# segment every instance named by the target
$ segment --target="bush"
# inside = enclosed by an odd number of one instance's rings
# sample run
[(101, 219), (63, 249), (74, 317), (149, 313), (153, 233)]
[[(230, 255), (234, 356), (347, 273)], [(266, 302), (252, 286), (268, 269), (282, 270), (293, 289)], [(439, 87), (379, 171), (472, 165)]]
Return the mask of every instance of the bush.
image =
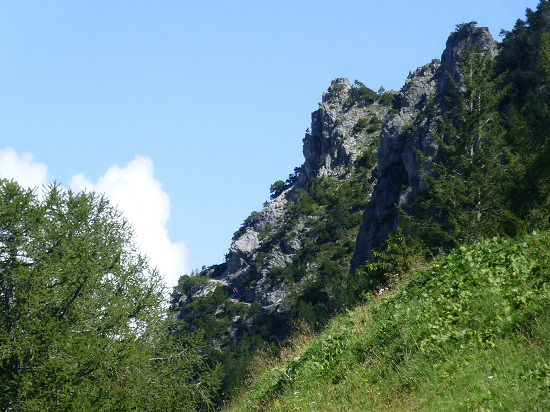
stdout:
[(357, 166), (359, 167), (363, 167), (369, 169), (373, 167), (377, 162), (377, 153), (372, 150), (369, 149), (364, 152), (357, 160)]
[(357, 133), (362, 131), (367, 128), (367, 127), (369, 123), (367, 119), (365, 118), (360, 118), (357, 122), (353, 129), (353, 133)]
[(279, 196), (286, 188), (285, 182), (281, 180), (279, 180), (275, 182), (270, 186), (270, 191), (271, 195), (270, 196), (271, 200), (272, 200)]
[(393, 105), (394, 96), (393, 93), (389, 92), (384, 92), (379, 98), (379, 103), (384, 106), (388, 106), (388, 107)]
[(371, 89), (367, 87), (362, 83), (355, 79), (354, 85), (352, 85), (349, 96), (346, 100), (346, 104), (350, 106), (356, 104), (360, 106), (364, 106), (372, 103), (376, 101), (378, 97), (377, 93)]

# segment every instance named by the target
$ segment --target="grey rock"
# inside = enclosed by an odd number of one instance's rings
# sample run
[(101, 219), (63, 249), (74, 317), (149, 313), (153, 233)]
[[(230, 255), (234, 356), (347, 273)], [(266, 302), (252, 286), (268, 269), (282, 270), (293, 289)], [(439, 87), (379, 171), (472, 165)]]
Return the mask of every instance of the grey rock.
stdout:
[(359, 119), (369, 119), (375, 116), (381, 119), (387, 112), (387, 108), (374, 104), (363, 106), (346, 104), (352, 87), (349, 81), (344, 78), (339, 78), (333, 81), (328, 91), (323, 93), (322, 101), (319, 105), (319, 109), (312, 114), (311, 132), (306, 134), (303, 140), (303, 152), (305, 161), (302, 167), (302, 173), (301, 177), (304, 185), (309, 186), (312, 178), (320, 176), (340, 176), (346, 168), (360, 156), (372, 141), (374, 135), (353, 131)]
[[(346, 78), (339, 78), (332, 82), (327, 92), (323, 93), (319, 109), (312, 114), (311, 132), (307, 133), (303, 140), (304, 163), (301, 167), (298, 179), (247, 220), (232, 242), (227, 258), (227, 267), (219, 278), (229, 288), (237, 287), (240, 291), (244, 285), (254, 281), (254, 286), (239, 295), (241, 302), (258, 302), (265, 313), (283, 317), (288, 316), (290, 309), (284, 302), (289, 293), (297, 290), (296, 284), (291, 288), (283, 282), (271, 279), (270, 270), (274, 267), (283, 267), (293, 262), (297, 252), (301, 249), (306, 231), (303, 222), (299, 221), (288, 231), (278, 244), (271, 245), (266, 249), (262, 237), (262, 232), (278, 230), (283, 223), (287, 204), (295, 195), (298, 189), (309, 189), (313, 178), (323, 176), (341, 177), (372, 142), (379, 132), (368, 133), (354, 129), (359, 119), (383, 118), (389, 109), (376, 103), (364, 105), (346, 103), (353, 87)], [(257, 260), (260, 251), (267, 255), (259, 267)]]
[[(294, 262), (308, 234), (305, 223), (299, 219), (291, 227), (285, 226), (283, 237), (269, 238), (269, 234), (283, 228), (287, 207), (301, 189), (310, 190), (314, 178), (326, 176), (343, 179), (367, 148), (372, 149), (373, 141), (380, 139), (376, 168), (370, 169), (375, 186), (364, 212), (362, 224), (357, 237), (351, 270), (365, 263), (374, 248), (381, 244), (399, 222), (395, 204), (406, 210), (426, 187), (420, 172), (420, 153), (428, 163), (439, 154), (435, 138), (437, 116), (423, 111), (431, 101), (440, 107), (444, 104), (443, 96), (451, 78), (459, 81), (461, 74), (457, 64), (468, 43), (479, 44), (482, 49), (492, 55), (497, 54), (497, 45), (486, 28), (465, 28), (450, 36), (440, 61), (434, 60), (410, 73), (400, 92), (394, 92), (393, 110), (374, 101), (355, 104), (349, 98), (354, 88), (346, 78), (335, 79), (322, 97), (318, 110), (312, 113), (311, 128), (303, 139), (304, 162), (300, 168), (299, 176), (259, 211), (252, 214), (235, 235), (224, 264), (216, 266), (206, 274), (211, 278), (209, 284), (193, 296), (178, 296), (175, 305), (181, 307), (200, 296), (205, 296), (217, 287), (238, 291), (231, 298), (243, 304), (257, 303), (261, 306), (263, 314), (285, 319), (292, 309), (287, 302), (290, 294), (303, 292), (309, 282), (315, 281), (317, 262), (308, 263), (306, 275), (290, 285), (271, 275), (273, 267), (283, 267)], [(232, 343), (240, 338), (240, 328), (251, 327), (257, 317), (236, 317), (226, 331)], [(356, 127), (360, 119), (379, 119), (382, 129), (368, 132)]]
[(468, 44), (478, 44), (483, 51), (494, 57), (497, 52), (497, 44), (493, 39), (487, 28), (465, 27), (450, 36), (446, 44), (446, 48), (442, 55), (441, 61), (435, 60), (409, 74), (405, 84), (395, 99), (399, 112), (396, 116), (389, 115), (384, 121), (380, 139), (380, 149), (378, 153), (378, 168), (377, 183), (371, 198), (365, 209), (362, 225), (358, 234), (351, 268), (352, 272), (367, 261), (373, 249), (381, 245), (398, 224), (398, 215), (395, 204), (406, 211), (426, 188), (426, 184), (422, 177), (420, 168), (421, 156), (428, 165), (437, 155), (438, 147), (434, 138), (436, 131), (435, 125), (437, 117), (421, 112), (431, 100), (440, 108), (445, 106), (444, 96), (451, 78), (458, 82), (462, 76), (458, 63)]

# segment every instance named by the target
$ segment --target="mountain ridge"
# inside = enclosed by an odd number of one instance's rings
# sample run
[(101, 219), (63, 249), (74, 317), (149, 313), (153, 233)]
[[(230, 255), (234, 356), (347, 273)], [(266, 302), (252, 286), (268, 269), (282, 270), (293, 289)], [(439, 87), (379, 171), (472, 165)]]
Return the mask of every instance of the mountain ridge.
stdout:
[[(203, 273), (214, 282), (209, 288), (220, 286), (231, 292), (233, 298), (245, 304), (260, 303), (264, 312), (287, 318), (291, 308), (283, 302), (290, 292), (285, 282), (273, 282), (270, 278), (270, 269), (292, 264), (307, 232), (303, 221), (290, 230), (290, 235), (269, 249), (269, 262), (260, 262), (255, 274), (252, 266), (257, 262), (259, 250), (265, 243), (265, 229), (273, 231), (282, 228), (285, 213), (299, 190), (310, 191), (315, 178), (345, 179), (357, 165), (360, 157), (370, 149), (371, 161), (374, 153), (378, 157), (368, 169), (367, 178), (372, 182), (372, 191), (365, 195), (370, 198), (365, 207), (362, 224), (358, 231), (352, 261), (348, 269), (352, 272), (366, 262), (372, 249), (381, 245), (396, 226), (398, 219), (394, 204), (406, 209), (427, 186), (421, 177), (419, 150), (427, 160), (437, 155), (437, 147), (430, 136), (433, 131), (432, 119), (418, 117), (429, 101), (438, 98), (447, 86), (447, 71), (458, 80), (460, 75), (455, 67), (468, 41), (478, 43), (491, 54), (495, 54), (496, 44), (487, 28), (479, 28), (466, 25), (457, 32), (450, 36), (441, 61), (434, 60), (410, 73), (400, 91), (375, 93), (358, 81), (354, 86), (346, 78), (337, 78), (323, 95), (318, 110), (312, 113), (311, 129), (303, 139), (304, 162), (282, 187), (261, 211), (252, 213), (235, 234), (224, 263), (213, 266)], [(180, 297), (173, 300), (173, 307), (191, 301), (192, 297)], [(411, 137), (407, 135), (406, 126), (416, 122), (419, 126)], [(244, 290), (251, 281), (256, 281), (253, 292)], [(205, 295), (203, 290), (197, 296)]]
[[(361, 82), (339, 78), (332, 81), (312, 117), (311, 127), (303, 138), (304, 163), (285, 179), (272, 183), (271, 198), (260, 211), (252, 212), (235, 233), (225, 261), (190, 276), (183, 276), (172, 294), (171, 311), (178, 325), (176, 330), (202, 334), (204, 341), (202, 352), (211, 365), (223, 364), (221, 400), (246, 379), (252, 353), (276, 353), (290, 333), (299, 333), (304, 324), (319, 333), (333, 316), (371, 297), (377, 290), (387, 290), (438, 256), (460, 246), (496, 236), (516, 236), (547, 228), (550, 182), (548, 141), (550, 64), (550, 37), (547, 33), (550, 3), (542, 1), (536, 12), (527, 12), (527, 24), (518, 23), (513, 31), (504, 33), (502, 43), (495, 42), (487, 28), (477, 27), (475, 22), (459, 24), (450, 36), (440, 57), (411, 72), (400, 91), (372, 90)], [(525, 59), (516, 60), (517, 49)]]

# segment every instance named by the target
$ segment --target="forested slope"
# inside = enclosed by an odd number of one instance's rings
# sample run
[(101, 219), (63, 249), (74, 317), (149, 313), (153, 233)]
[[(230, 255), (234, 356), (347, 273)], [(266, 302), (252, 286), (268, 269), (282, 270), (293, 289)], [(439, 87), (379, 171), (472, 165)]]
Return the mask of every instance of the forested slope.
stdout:
[(252, 212), (235, 233), (225, 261), (182, 277), (171, 293), (168, 310), (163, 304), (163, 287), (158, 274), (135, 249), (129, 224), (103, 197), (88, 193), (72, 193), (52, 184), (42, 198), (10, 181), (0, 180), (0, 410), (212, 410), (230, 406), (234, 409), (329, 410), (409, 409), (440, 410), (543, 410), (549, 408), (548, 321), (550, 194), (550, 2), (544, 0), (497, 43), (487, 29), (473, 22), (456, 25), (440, 57), (410, 73), (400, 91), (373, 90), (358, 80), (334, 79), (325, 93), (303, 139), (304, 164), (271, 186), (271, 198), (260, 211)]
[(475, 22), (459, 24), (448, 40), (442, 56), (411, 73), (401, 91), (373, 91), (357, 80), (352, 86), (346, 79), (336, 79), (324, 95), (304, 140), (305, 163), (285, 180), (272, 184), (272, 198), (261, 211), (252, 213), (236, 233), (225, 263), (208, 268), (193, 277), (183, 277), (173, 296), (172, 310), (177, 314), (182, 330), (204, 331), (212, 361), (224, 365), (224, 393), (244, 380), (252, 352), (276, 353), (282, 339), (305, 322), (319, 332), (333, 315), (369, 297), (373, 291), (401, 282), (405, 274), (458, 247), (496, 236), (518, 236), (548, 227), (550, 199), (549, 174), (550, 65), (549, 3), (543, 0), (535, 11), (528, 10), (525, 21), (519, 19), (513, 31), (503, 33), (500, 43)]

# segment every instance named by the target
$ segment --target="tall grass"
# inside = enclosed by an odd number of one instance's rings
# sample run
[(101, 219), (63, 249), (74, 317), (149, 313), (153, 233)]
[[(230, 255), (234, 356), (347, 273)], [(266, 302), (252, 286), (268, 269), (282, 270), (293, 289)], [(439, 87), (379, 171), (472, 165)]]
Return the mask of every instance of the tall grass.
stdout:
[(286, 362), (267, 368), (241, 399), (227, 409), (233, 411), (278, 410), (318, 411), (419, 410), (433, 411), (508, 410), (550, 410), (550, 234), (545, 232), (516, 239), (493, 239), (457, 249), (425, 270), (408, 274), (408, 281), (398, 288), (363, 304), (336, 317), (321, 334), (307, 340)]

